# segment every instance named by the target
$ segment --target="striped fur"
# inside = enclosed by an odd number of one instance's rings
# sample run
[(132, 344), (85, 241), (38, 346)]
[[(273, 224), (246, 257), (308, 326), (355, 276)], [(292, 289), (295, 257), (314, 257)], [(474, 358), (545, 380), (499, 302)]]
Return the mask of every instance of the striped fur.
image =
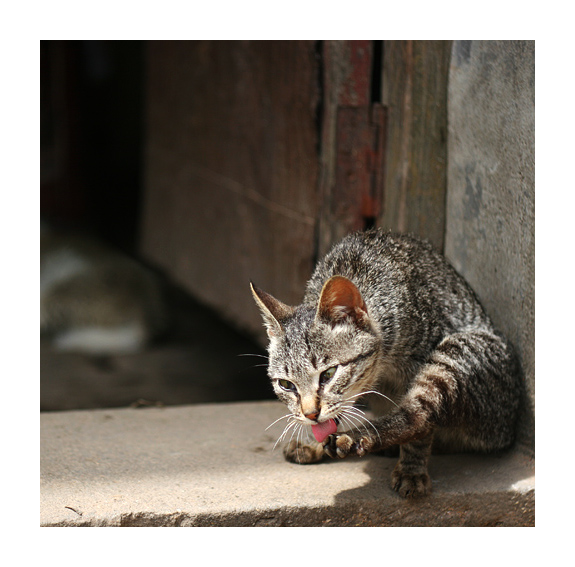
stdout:
[[(511, 345), (497, 332), (470, 287), (429, 244), (410, 237), (374, 230), (345, 237), (318, 265), (307, 286), (303, 304), (291, 308), (252, 285), (253, 296), (261, 310), (270, 339), (268, 371), (278, 397), (290, 408), (292, 436), (284, 452), (287, 459), (299, 463), (316, 462), (326, 455), (342, 458), (350, 454), (362, 455), (400, 445), (400, 458), (392, 476), (392, 487), (405, 497), (424, 496), (432, 489), (426, 466), (432, 446), (441, 451), (496, 451), (512, 445), (522, 384), (520, 366)], [(304, 440), (304, 427), (335, 418), (340, 430), (321, 443)], [(357, 403), (366, 399), (379, 403), (380, 416), (369, 420)], [(326, 370), (336, 367), (332, 378), (325, 380)]]

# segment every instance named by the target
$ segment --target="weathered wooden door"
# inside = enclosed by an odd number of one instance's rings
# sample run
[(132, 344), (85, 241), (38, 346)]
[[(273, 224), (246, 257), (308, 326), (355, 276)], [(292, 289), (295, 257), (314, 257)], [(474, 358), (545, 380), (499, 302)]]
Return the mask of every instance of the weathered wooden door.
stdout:
[(346, 233), (374, 226), (414, 232), (443, 246), (446, 145), (446, 89), (451, 42), (376, 41), (333, 41), (151, 42), (148, 51), (146, 193), (141, 235), (142, 251), (201, 300), (214, 307), (239, 326), (261, 335), (261, 323), (249, 293), (249, 279), (288, 303), (298, 302), (317, 258)]

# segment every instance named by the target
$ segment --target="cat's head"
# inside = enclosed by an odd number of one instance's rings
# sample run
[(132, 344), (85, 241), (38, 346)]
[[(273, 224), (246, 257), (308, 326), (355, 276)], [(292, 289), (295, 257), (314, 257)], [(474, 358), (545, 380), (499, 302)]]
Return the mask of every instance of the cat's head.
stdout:
[(314, 305), (287, 306), (267, 293), (252, 285), (252, 294), (261, 311), (270, 341), (268, 346), (269, 358), (268, 372), (278, 398), (283, 401), (298, 421), (311, 425), (334, 419), (347, 419), (353, 422), (353, 418), (349, 409), (360, 396), (373, 388), (376, 378), (381, 345), (377, 326), (370, 317), (365, 302), (356, 286), (347, 278), (335, 275), (324, 284), (318, 303)]

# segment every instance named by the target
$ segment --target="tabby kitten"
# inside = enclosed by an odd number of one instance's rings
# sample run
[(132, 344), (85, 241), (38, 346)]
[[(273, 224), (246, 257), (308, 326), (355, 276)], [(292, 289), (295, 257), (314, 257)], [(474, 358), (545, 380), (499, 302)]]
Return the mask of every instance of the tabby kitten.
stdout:
[[(269, 338), (269, 375), (278, 398), (286, 404), (291, 413), (284, 435), (292, 430), (292, 439), (283, 451), (287, 460), (298, 463), (319, 462), (325, 454), (336, 457), (380, 451), (399, 445), (399, 460), (392, 474), (392, 486), (402, 497), (422, 497), (432, 490), (426, 465), (432, 448), (444, 451), (492, 451), (506, 448), (513, 443), (521, 383), (520, 365), (510, 344), (497, 332), (470, 287), (432, 246), (413, 237), (372, 230), (347, 236), (320, 261), (308, 284), (302, 305), (289, 307), (252, 284), (252, 292), (262, 314)], [(380, 416), (369, 421), (357, 403), (368, 401)], [(300, 438), (306, 425), (310, 425), (316, 441), (305, 442)]]

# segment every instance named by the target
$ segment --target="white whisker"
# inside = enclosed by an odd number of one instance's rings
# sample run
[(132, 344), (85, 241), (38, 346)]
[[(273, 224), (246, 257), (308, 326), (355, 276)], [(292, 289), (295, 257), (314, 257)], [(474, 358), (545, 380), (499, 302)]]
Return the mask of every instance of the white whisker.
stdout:
[(269, 429), (274, 425), (281, 420), (286, 418), (293, 417), (292, 414), (287, 414), (277, 419), (267, 427), (266, 428), (265, 430), (267, 431)]
[[(282, 433), (275, 443), (272, 450), (276, 450), (275, 449), (279, 442), (280, 443), (289, 431), (289, 430), (294, 428), (294, 427), (297, 423), (294, 418), (292, 421), (287, 424)], [(293, 431), (292, 433), (292, 438), (293, 436)], [(288, 417), (292, 417), (294, 416), (290, 416)]]
[(352, 413), (358, 416), (363, 419), (365, 419), (366, 415), (364, 411), (352, 405), (343, 405), (342, 408), (345, 412)]
[(346, 416), (349, 418), (353, 417), (353, 416), (349, 411), (350, 408), (344, 406), (344, 407), (341, 408), (338, 414), (338, 418), (340, 418), (344, 416)]
[(292, 422), (298, 427), (294, 427), (292, 433), (288, 442), (288, 444), (291, 443), (292, 440), (294, 436), (294, 434), (297, 429), (298, 433), (301, 425), (296, 421)]
[(364, 421), (361, 416), (355, 415), (349, 413), (345, 413), (349, 420), (350, 419), (359, 424), (364, 425)]
[(303, 432), (302, 438), (302, 442), (306, 443), (310, 441), (311, 440), (310, 435), (311, 437), (311, 427), (309, 427), (305, 424), (302, 424), (302, 434)]
[(366, 416), (365, 412), (362, 410), (354, 406), (350, 406), (352, 407), (345, 407), (345, 409), (349, 412), (359, 416), (360, 417), (365, 418)]
[[(365, 423), (362, 421), (356, 416), (349, 415), (349, 414), (344, 417), (344, 416), (340, 414), (340, 418), (345, 419), (346, 422), (351, 424), (353, 429), (354, 428), (359, 431), (361, 427), (365, 427)], [(379, 437), (379, 435), (376, 429), (376, 433)]]
[(345, 426), (350, 428), (351, 429), (358, 429), (358, 427), (355, 423), (351, 421), (352, 420), (343, 414), (339, 414), (339, 418)]
[(399, 407), (397, 403), (392, 400), (392, 399), (385, 395), (380, 392), (374, 390), (370, 390), (370, 391), (363, 392), (349, 397), (344, 401), (348, 401), (358, 397), (364, 396), (368, 394), (375, 394), (380, 396), (386, 399), (392, 403), (397, 407)]
[(304, 428), (303, 424), (300, 425), (300, 426), (296, 440), (296, 445), (301, 446), (302, 444), (302, 435)]
[(349, 407), (345, 406), (340, 415), (340, 417), (346, 415), (349, 420), (359, 421), (361, 425), (365, 427), (365, 423), (368, 423), (373, 429), (378, 437), (380, 444), (381, 442), (381, 438), (377, 429), (373, 423), (368, 419), (363, 411), (355, 407)]

